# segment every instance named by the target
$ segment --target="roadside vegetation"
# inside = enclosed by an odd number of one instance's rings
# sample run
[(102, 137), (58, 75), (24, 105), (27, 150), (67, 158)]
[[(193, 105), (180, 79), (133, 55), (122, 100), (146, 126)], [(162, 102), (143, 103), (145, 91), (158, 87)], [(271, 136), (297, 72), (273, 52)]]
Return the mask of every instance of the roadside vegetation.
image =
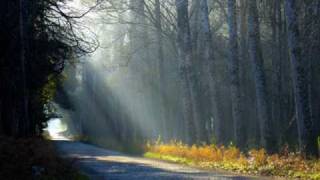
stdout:
[(233, 145), (226, 146), (208, 145), (194, 145), (190, 146), (177, 141), (172, 141), (167, 144), (157, 141), (155, 143), (147, 143), (145, 157), (150, 158), (159, 159), (167, 161), (209, 169), (219, 169), (244, 174), (270, 176), (276, 176), (288, 178), (296, 178), (301, 179), (316, 180), (320, 179), (320, 159), (313, 159), (307, 160), (302, 157), (299, 153), (289, 152), (288, 148), (285, 146), (279, 154), (268, 155), (264, 149), (254, 149), (250, 150), (246, 153), (242, 152), (236, 147)]
[(31, 179), (42, 180), (88, 180), (89, 178), (81, 174), (75, 170), (73, 161), (69, 161), (64, 159), (59, 158), (56, 154), (53, 144), (49, 141), (42, 138), (34, 138), (16, 139), (5, 137), (0, 137), (0, 179), (17, 180), (27, 180)]

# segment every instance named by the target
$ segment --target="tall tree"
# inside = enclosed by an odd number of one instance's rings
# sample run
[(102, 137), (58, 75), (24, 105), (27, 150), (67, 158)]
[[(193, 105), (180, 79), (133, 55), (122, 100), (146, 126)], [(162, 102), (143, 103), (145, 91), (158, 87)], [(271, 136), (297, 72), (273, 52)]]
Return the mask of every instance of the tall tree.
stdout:
[[(239, 56), (240, 60), (239, 65), (240, 82), (241, 102), (244, 104), (248, 105), (251, 103), (251, 99), (249, 95), (252, 86), (251, 82), (251, 75), (250, 71), (248, 71), (250, 63), (248, 63), (248, 38), (247, 34), (248, 30), (248, 26), (247, 24), (248, 20), (247, 15), (248, 17), (248, 1), (246, 0), (240, 0), (239, 7), (240, 11), (239, 14), (239, 37), (239, 46), (240, 44), (239, 51)], [(255, 111), (250, 110), (250, 109), (246, 106), (242, 108), (243, 114), (242, 112), (243, 117), (241, 118), (246, 119), (250, 122), (250, 121), (254, 115)], [(255, 139), (256, 131), (250, 131), (246, 132), (248, 128), (245, 128), (243, 133), (245, 137), (245, 139), (250, 132), (250, 137), (254, 137), (251, 139)], [(253, 122), (251, 126), (255, 127), (256, 125), (255, 126), (256, 121), (253, 121)]]
[(270, 134), (271, 136), (270, 127), (270, 114), (268, 102), (266, 83), (266, 78), (262, 53), (260, 35), (260, 27), (258, 13), (257, 4), (256, 0), (248, 0), (249, 5), (248, 28), (249, 54), (253, 69), (253, 73), (255, 81), (255, 86), (257, 105), (258, 116), (260, 129), (260, 145), (270, 151), (273, 145), (271, 142)]
[(320, 35), (316, 30), (320, 28), (320, 2), (316, 0), (308, 0), (303, 2), (305, 6), (304, 9), (303, 23), (302, 30), (301, 35), (302, 33), (302, 38), (301, 38), (303, 46), (303, 58), (308, 62), (307, 69), (309, 91), (309, 95), (311, 110), (311, 115), (316, 134), (320, 134), (320, 105), (319, 103), (320, 99), (319, 92), (320, 88), (319, 84), (320, 78), (319, 76), (320, 64), (318, 60), (318, 55), (320, 51)]
[(200, 1), (198, 0), (192, 0), (190, 10), (190, 24), (191, 32), (192, 46), (195, 56), (197, 56), (197, 50), (198, 50), (197, 46), (199, 39), (198, 34), (199, 36), (199, 31), (200, 19), (199, 21), (200, 15), (199, 16), (200, 6)]
[(294, 92), (296, 112), (296, 116), (298, 131), (299, 145), (300, 151), (306, 155), (316, 155), (317, 152), (316, 137), (313, 131), (313, 128), (311, 116), (309, 93), (307, 76), (306, 67), (308, 63), (305, 58), (302, 57), (302, 51), (301, 46), (297, 13), (297, 0), (286, 0), (285, 3), (287, 23), (288, 39), (288, 45), (290, 52), (290, 56), (292, 67), (292, 72), (294, 87)]
[[(148, 36), (146, 33), (145, 25), (146, 25), (145, 9), (145, 5), (144, 0), (129, 0), (130, 10), (130, 22), (131, 22), (129, 30), (130, 52), (132, 58), (131, 62), (131, 76), (132, 80), (140, 79), (142, 84), (146, 83), (144, 76), (143, 77), (144, 69), (149, 66), (147, 61), (148, 51), (147, 46), (148, 40)], [(143, 121), (147, 121), (147, 114), (149, 110), (147, 103), (147, 99), (150, 94), (150, 90), (146, 88), (145, 93), (139, 93), (141, 87), (138, 87), (138, 84), (133, 84), (135, 90), (136, 96), (141, 100), (140, 103), (147, 108), (141, 112), (141, 116), (137, 119), (138, 123), (136, 123), (134, 131), (135, 141), (141, 140), (140, 127)], [(131, 108), (134, 109), (135, 103), (131, 103)]]
[[(205, 102), (211, 105), (211, 116), (213, 116), (214, 126), (214, 133), (217, 143), (221, 143), (223, 138), (223, 128), (221, 112), (219, 106), (221, 102), (220, 97), (218, 93), (216, 74), (216, 70), (214, 66), (214, 52), (212, 32), (211, 29), (209, 15), (208, 0), (201, 0), (197, 3), (195, 3), (195, 6), (199, 6), (198, 14), (200, 22), (198, 22), (198, 30), (197, 34), (198, 38), (198, 42), (196, 43), (197, 47), (197, 55), (199, 58), (201, 66), (201, 72), (203, 72), (203, 76), (200, 80), (202, 83), (201, 88), (208, 89), (209, 99), (210, 100)], [(204, 128), (203, 126), (209, 123), (201, 122), (201, 127)], [(207, 138), (205, 133), (201, 137)], [(204, 119), (204, 117), (202, 121), (206, 119)], [(207, 86), (204, 85), (207, 84)]]
[[(198, 73), (198, 99), (199, 103), (197, 104), (201, 107), (201, 115), (197, 121), (197, 126), (199, 134), (198, 135), (198, 141), (208, 141), (208, 135), (206, 129), (206, 125), (209, 119), (206, 115), (208, 109), (204, 110), (208, 105), (213, 103), (212, 98), (215, 95), (210, 91), (214, 89), (214, 80), (212, 75), (213, 61), (214, 57), (213, 50), (213, 44), (211, 31), (210, 26), (209, 17), (208, 4), (207, 0), (201, 0), (197, 2), (193, 2), (194, 12), (193, 16), (195, 16), (193, 20), (199, 22), (194, 22), (196, 26), (193, 35), (197, 37), (193, 39), (196, 50), (195, 55), (198, 57), (197, 62), (198, 66), (195, 68)], [(205, 98), (209, 98), (207, 97), (211, 97), (208, 102)]]
[(239, 70), (239, 59), (238, 40), (237, 15), (236, 0), (228, 0), (228, 14), (229, 36), (229, 65), (231, 89), (232, 112), (234, 125), (234, 138), (237, 146), (243, 146), (244, 144), (243, 128), (242, 127), (243, 123), (241, 117), (241, 104), (240, 93)]
[(273, 0), (271, 6), (270, 16), (272, 32), (272, 87), (272, 118), (272, 122), (274, 129), (275, 138), (279, 138), (280, 133), (281, 109), (281, 77), (282, 79), (281, 72), (282, 49), (281, 34), (281, 2), (278, 0)]
[(19, 119), (17, 123), (17, 135), (21, 136), (25, 136), (28, 134), (29, 130), (29, 123), (30, 125), (29, 118), (29, 98), (27, 84), (27, 74), (26, 69), (27, 63), (27, 59), (26, 55), (27, 55), (28, 42), (27, 38), (28, 24), (29, 19), (28, 17), (29, 13), (28, 11), (29, 7), (28, 5), (28, 1), (24, 0), (19, 0), (19, 8), (20, 6), (19, 15), (19, 24), (20, 46), (20, 55), (21, 77), (21, 81), (22, 95), (21, 93), (22, 98), (21, 99), (22, 105), (21, 107), (22, 111), (20, 115)]
[(164, 74), (165, 76), (164, 57), (163, 42), (161, 13), (161, 7), (160, 0), (155, 0), (155, 20), (157, 45), (158, 65), (158, 74), (159, 88), (160, 108), (160, 117), (162, 129), (162, 133), (166, 135), (169, 130), (169, 128), (166, 121), (168, 117), (167, 116), (168, 112), (166, 109), (166, 100), (167, 96), (166, 95), (165, 81)]
[(178, 54), (180, 81), (182, 89), (182, 100), (183, 106), (182, 108), (184, 121), (187, 123), (187, 140), (189, 144), (195, 142), (195, 134), (194, 109), (194, 100), (195, 94), (194, 90), (195, 84), (195, 78), (192, 67), (192, 51), (191, 42), (189, 21), (188, 10), (188, 0), (176, 0), (175, 2), (177, 14), (177, 27), (178, 29), (177, 36)]

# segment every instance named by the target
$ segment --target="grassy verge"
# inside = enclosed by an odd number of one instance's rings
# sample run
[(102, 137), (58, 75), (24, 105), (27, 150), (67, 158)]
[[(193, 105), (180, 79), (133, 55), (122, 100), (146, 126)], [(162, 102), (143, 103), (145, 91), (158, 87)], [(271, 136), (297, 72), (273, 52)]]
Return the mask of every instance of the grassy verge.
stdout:
[(233, 146), (226, 147), (222, 146), (208, 145), (195, 146), (197, 145), (190, 146), (183, 144), (180, 142), (172, 142), (168, 144), (165, 144), (158, 142), (151, 144), (147, 144), (146, 149), (145, 157), (150, 158), (159, 159), (171, 162), (199, 167), (209, 169), (216, 169), (225, 170), (238, 173), (252, 175), (277, 176), (289, 178), (293, 178), (313, 180), (320, 180), (320, 159), (307, 160), (303, 159), (299, 154), (285, 151), (279, 154), (267, 155), (264, 149), (256, 150), (251, 150), (247, 153), (240, 152), (239, 149)]
[(82, 136), (78, 137), (77, 136), (76, 140), (96, 145), (103, 148), (112, 150), (116, 151), (121, 152), (132, 155), (142, 155), (144, 152), (144, 143), (142, 142), (119, 142), (114, 139), (115, 138), (105, 137), (95, 137), (91, 138), (86, 136), (80, 137)]
[(15, 139), (4, 137), (0, 137), (0, 179), (21, 180), (21, 179), (58, 180), (88, 180), (88, 177), (79, 173), (73, 166), (73, 162), (62, 159), (57, 156), (54, 148), (51, 142), (40, 138), (19, 139)]

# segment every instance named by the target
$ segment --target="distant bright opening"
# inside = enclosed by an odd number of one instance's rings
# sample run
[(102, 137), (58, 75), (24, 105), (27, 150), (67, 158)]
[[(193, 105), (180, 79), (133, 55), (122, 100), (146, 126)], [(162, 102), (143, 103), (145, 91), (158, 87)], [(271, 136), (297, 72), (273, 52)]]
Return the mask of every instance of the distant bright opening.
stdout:
[(54, 118), (48, 121), (48, 127), (44, 130), (47, 130), (50, 136), (53, 140), (67, 140), (69, 139), (65, 137), (64, 134), (68, 129), (67, 125), (64, 123), (63, 123), (61, 119), (57, 118)]

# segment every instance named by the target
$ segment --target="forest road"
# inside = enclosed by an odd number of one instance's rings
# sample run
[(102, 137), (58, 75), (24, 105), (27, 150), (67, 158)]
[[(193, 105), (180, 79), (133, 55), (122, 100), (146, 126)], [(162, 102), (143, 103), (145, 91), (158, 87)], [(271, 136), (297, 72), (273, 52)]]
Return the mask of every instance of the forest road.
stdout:
[(261, 179), (263, 178), (245, 177), (231, 174), (227, 174), (219, 172), (199, 170), (193, 168), (161, 161), (137, 157), (130, 156), (117, 152), (107, 150), (96, 146), (74, 141), (69, 141), (59, 140), (54, 142), (56, 147), (60, 155), (64, 158), (71, 158), (75, 160), (75, 166), (82, 172), (90, 177), (90, 179), (97, 180), (154, 180), (154, 179), (158, 180), (162, 179), (167, 180), (180, 180), (184, 179), (207, 180), (207, 179), (214, 180), (238, 180)]

